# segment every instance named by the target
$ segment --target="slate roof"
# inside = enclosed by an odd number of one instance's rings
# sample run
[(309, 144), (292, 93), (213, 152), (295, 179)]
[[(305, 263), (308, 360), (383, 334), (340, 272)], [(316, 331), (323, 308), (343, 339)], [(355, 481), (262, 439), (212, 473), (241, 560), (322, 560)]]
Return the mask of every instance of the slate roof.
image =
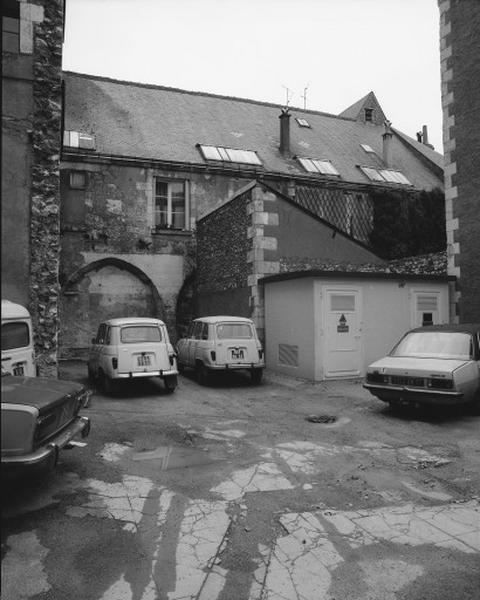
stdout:
[[(381, 166), (383, 127), (359, 122), (352, 119), (316, 111), (291, 108), (291, 157), (284, 157), (279, 150), (279, 117), (282, 106), (250, 100), (122, 81), (64, 71), (65, 89), (65, 129), (84, 132), (95, 135), (97, 154), (191, 164), (206, 165), (196, 144), (212, 145), (257, 151), (264, 167), (257, 170), (294, 176), (299, 175), (318, 180), (319, 176), (307, 174), (293, 156), (297, 156), (331, 160), (344, 181), (366, 184), (371, 183), (356, 165)], [(425, 156), (423, 162), (401, 141), (394, 136), (392, 140), (392, 165), (402, 170), (416, 188), (425, 189), (442, 186), (444, 181), (429, 167), (429, 161), (438, 164), (442, 156), (425, 146), (419, 149)], [(312, 128), (299, 127), (294, 117), (305, 118)], [(365, 152), (359, 144), (368, 144), (376, 151), (376, 156)], [(412, 140), (412, 144), (423, 145)]]

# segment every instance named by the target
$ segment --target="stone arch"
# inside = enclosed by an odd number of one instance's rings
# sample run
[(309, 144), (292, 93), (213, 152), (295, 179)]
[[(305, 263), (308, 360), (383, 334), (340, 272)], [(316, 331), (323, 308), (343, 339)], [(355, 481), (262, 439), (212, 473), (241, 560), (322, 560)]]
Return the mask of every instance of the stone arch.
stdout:
[(107, 257), (92, 262), (80, 268), (68, 277), (61, 289), (59, 348), (61, 358), (86, 358), (91, 339), (100, 322), (109, 318), (125, 316), (155, 317), (165, 320), (165, 308), (161, 297), (154, 283), (140, 268), (119, 258)]

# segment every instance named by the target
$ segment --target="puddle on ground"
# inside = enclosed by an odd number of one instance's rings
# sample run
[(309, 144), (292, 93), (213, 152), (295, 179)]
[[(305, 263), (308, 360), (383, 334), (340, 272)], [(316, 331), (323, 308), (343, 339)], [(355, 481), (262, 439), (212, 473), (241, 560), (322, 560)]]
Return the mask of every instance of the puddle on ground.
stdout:
[(132, 455), (131, 459), (135, 461), (154, 460), (161, 462), (161, 471), (182, 468), (186, 468), (195, 466), (211, 464), (222, 459), (218, 455), (214, 455), (207, 451), (195, 449), (170, 446), (161, 446), (153, 450), (137, 452)]

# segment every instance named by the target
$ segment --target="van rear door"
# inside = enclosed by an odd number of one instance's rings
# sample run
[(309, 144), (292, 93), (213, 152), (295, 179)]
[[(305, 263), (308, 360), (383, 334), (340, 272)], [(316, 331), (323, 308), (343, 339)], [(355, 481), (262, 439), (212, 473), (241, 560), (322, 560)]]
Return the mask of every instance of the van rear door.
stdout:
[(167, 343), (165, 332), (158, 326), (154, 324), (137, 324), (121, 326), (119, 334), (118, 355), (118, 373), (136, 373), (141, 372), (145, 373), (159, 371), (170, 370), (171, 368)]
[(1, 360), (3, 368), (14, 375), (23, 376), (36, 376), (33, 342), (31, 318), (27, 310), (23, 306), (7, 301), (2, 300), (1, 346)]

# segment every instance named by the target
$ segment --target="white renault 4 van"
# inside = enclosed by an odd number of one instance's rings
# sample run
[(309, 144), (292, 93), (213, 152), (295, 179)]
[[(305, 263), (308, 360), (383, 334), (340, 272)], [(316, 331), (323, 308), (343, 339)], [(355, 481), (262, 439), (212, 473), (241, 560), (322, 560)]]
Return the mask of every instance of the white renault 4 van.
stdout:
[(1, 362), (3, 369), (14, 375), (23, 376), (36, 376), (36, 371), (32, 330), (32, 321), (31, 316), (26, 308), (19, 304), (2, 299), (1, 304)]
[(159, 377), (163, 380), (165, 388), (168, 392), (173, 392), (177, 385), (177, 374), (176, 357), (174, 349), (170, 342), (168, 333), (165, 323), (159, 319), (134, 317), (110, 319), (100, 324), (95, 338), (93, 338), (88, 360), (88, 372), (90, 380), (97, 381), (106, 393), (114, 392), (115, 384), (121, 380), (146, 377)]
[(234, 316), (210, 316), (192, 320), (186, 337), (179, 340), (177, 344), (177, 358), (179, 370), (185, 367), (193, 368), (197, 371), (198, 381), (203, 385), (208, 383), (209, 376), (213, 371), (246, 370), (250, 372), (252, 383), (260, 384), (265, 366), (263, 349), (257, 335), (255, 325), (251, 319)]

